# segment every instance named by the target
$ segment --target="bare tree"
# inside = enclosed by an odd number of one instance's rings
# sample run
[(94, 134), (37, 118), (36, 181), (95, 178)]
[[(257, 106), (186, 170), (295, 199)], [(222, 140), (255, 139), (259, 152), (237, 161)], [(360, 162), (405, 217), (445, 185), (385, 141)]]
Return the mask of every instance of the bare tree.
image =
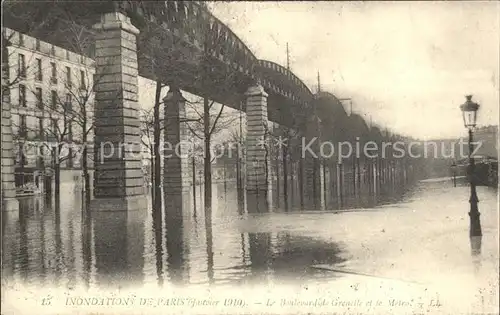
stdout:
[[(222, 76), (222, 80), (214, 79), (214, 59), (214, 53), (222, 51), (227, 45), (225, 36), (221, 33), (216, 32), (212, 27), (217, 27), (218, 22), (214, 23), (212, 19), (201, 20), (202, 14), (199, 14), (198, 23), (192, 26), (186, 16), (185, 3), (174, 4), (170, 2), (159, 5), (153, 2), (142, 2), (136, 5), (140, 7), (142, 14), (130, 13), (131, 22), (142, 30), (139, 37), (140, 63), (144, 72), (148, 71), (156, 83), (155, 102), (155, 128), (154, 143), (155, 153), (159, 153), (157, 147), (159, 143), (159, 108), (161, 91), (163, 87), (162, 83), (165, 77), (165, 73), (172, 73), (168, 77), (170, 88), (181, 86), (180, 78), (186, 77), (186, 71), (196, 74), (193, 83), (203, 94), (203, 113), (195, 119), (204, 119), (202, 131), (197, 135), (205, 140), (205, 182), (207, 186), (205, 190), (206, 207), (211, 204), (211, 169), (210, 142), (220, 117), (223, 113), (224, 107), (215, 113), (215, 120), (210, 119), (214, 101), (209, 99), (209, 91), (215, 86), (224, 86), (234, 80), (234, 71), (228, 71)], [(166, 19), (167, 25), (189, 36), (195, 37), (202, 48), (195, 51), (186, 52), (184, 36), (165, 31), (164, 24), (159, 19)], [(159, 182), (160, 168), (159, 154), (155, 154), (155, 176)], [(171, 14), (165, 15), (159, 15), (157, 11), (163, 4)], [(202, 3), (201, 5), (197, 4), (201, 10), (206, 10), (206, 5)], [(155, 199), (160, 200), (159, 189), (155, 194)], [(161, 204), (157, 203), (155, 208), (160, 209)]]
[(12, 45), (24, 46), (24, 34), (28, 34), (40, 32), (46, 25), (50, 23), (50, 16), (43, 12), (38, 12), (35, 10), (26, 10), (21, 1), (7, 1), (2, 4), (2, 16), (5, 20), (3, 25), (17, 25), (22, 26), (22, 32), (17, 32), (10, 28), (2, 26), (2, 65), (3, 69), (2, 84), (2, 95), (8, 95), (10, 89), (21, 82), (26, 76), (30, 68), (31, 60), (25, 60), (20, 55), (16, 63), (10, 61), (15, 60), (17, 52), (13, 49), (9, 49)]
[[(32, 55), (28, 61), (24, 54), (20, 54), (17, 50), (13, 48), (14, 43), (20, 46), (24, 45), (24, 34), (6, 28), (2, 28), (2, 61), (3, 65), (2, 88), (2, 94), (7, 95), (12, 88), (24, 80), (32, 69), (30, 66), (32, 63)], [(17, 53), (17, 61), (14, 62)]]
[[(142, 30), (139, 38), (138, 45), (140, 53), (138, 54), (139, 62), (144, 71), (148, 71), (150, 76), (154, 78), (155, 86), (155, 95), (153, 107), (152, 123), (153, 139), (152, 144), (154, 161), (151, 179), (154, 192), (152, 196), (153, 202), (153, 212), (155, 216), (160, 221), (162, 205), (161, 186), (162, 181), (161, 176), (161, 161), (160, 146), (162, 129), (161, 105), (164, 104), (161, 96), (164, 89), (168, 84), (162, 81), (164, 73), (167, 71), (166, 65), (170, 66), (175, 65), (182, 56), (179, 44), (181, 40), (165, 31), (162, 25), (154, 19), (147, 18), (147, 16), (156, 16), (156, 4), (144, 2), (140, 4), (147, 13), (146, 15), (138, 15), (131, 12), (131, 20), (134, 25)], [(181, 73), (183, 69), (179, 68), (172, 71), (177, 74)], [(170, 82), (170, 87), (175, 86), (175, 82)]]
[[(212, 172), (211, 167), (214, 159), (211, 155), (211, 149), (213, 136), (231, 126), (238, 118), (235, 114), (224, 112), (225, 105), (221, 105), (209, 100), (205, 96), (203, 100), (199, 100), (192, 102), (187, 102), (188, 109), (195, 118), (187, 124), (188, 128), (193, 135), (204, 142), (204, 171), (205, 193), (205, 207), (210, 206), (212, 198), (211, 184), (212, 182)], [(203, 111), (198, 110), (202, 102), (203, 104)], [(210, 118), (212, 117), (216, 117), (212, 120)]]
[[(218, 132), (223, 129), (226, 129), (234, 123), (239, 118), (235, 115), (233, 115), (224, 113), (225, 104), (221, 104), (219, 109), (216, 108), (214, 100), (210, 100), (207, 96), (203, 96), (203, 112), (196, 110), (195, 111), (198, 116), (203, 119), (203, 123), (202, 134), (196, 133), (196, 128), (189, 127), (192, 132), (199, 138), (203, 139), (205, 144), (204, 157), (204, 166), (205, 188), (204, 196), (205, 202), (205, 216), (211, 215), (212, 191), (212, 174), (211, 165), (213, 161), (210, 148), (211, 148), (212, 137)], [(208, 45), (207, 44), (204, 52), (205, 54), (201, 66), (202, 85), (208, 88), (209, 84), (206, 82), (212, 79), (210, 79), (211, 70)], [(223, 81), (217, 82), (219, 85), (226, 85), (234, 79), (234, 73), (230, 72), (223, 76)]]
[(74, 81), (78, 82), (76, 90), (66, 82), (66, 87), (67, 95), (71, 95), (77, 106), (72, 108), (73, 110), (74, 123), (80, 127), (81, 136), (75, 139), (81, 144), (83, 187), (82, 187), (85, 197), (86, 206), (90, 205), (91, 193), (90, 178), (88, 161), (91, 156), (89, 149), (90, 143), (89, 139), (94, 129), (94, 119), (93, 121), (94, 105), (93, 101), (96, 87), (103, 75), (95, 75), (95, 62), (88, 59), (83, 56), (88, 55), (93, 55), (95, 36), (94, 31), (78, 23), (78, 19), (67, 12), (61, 9), (63, 15), (60, 21), (64, 28), (67, 35), (67, 39), (70, 49), (79, 55), (85, 66), (79, 73), (71, 73), (75, 77)]
[[(39, 125), (35, 127), (19, 123), (17, 126), (25, 135), (28, 131), (37, 135), (35, 140), (40, 141), (40, 146), (49, 150), (51, 158), (51, 164), (54, 169), (55, 189), (55, 197), (59, 199), (60, 189), (60, 167), (63, 162), (77, 158), (81, 159), (83, 182), (82, 190), (85, 196), (85, 204), (88, 205), (91, 197), (90, 180), (88, 161), (92, 158), (89, 152), (89, 142), (94, 128), (93, 109), (94, 88), (97, 83), (96, 78), (93, 74), (93, 65), (87, 65), (77, 74), (65, 75), (64, 89), (61, 94), (54, 90), (42, 95), (42, 90), (37, 88), (30, 90), (35, 96), (35, 109), (43, 115), (38, 117)], [(19, 142), (30, 138), (18, 137)], [(49, 121), (49, 129), (45, 121), (47, 117)], [(62, 80), (62, 77), (56, 77), (57, 80)], [(74, 85), (75, 80), (80, 84)]]
[[(50, 122), (48, 129), (44, 122), (44, 118), (39, 118), (41, 121), (40, 126), (29, 126), (24, 121), (17, 123), (13, 121), (13, 126), (19, 130), (15, 138), (19, 145), (20, 149), (21, 160), (24, 159), (23, 155), (27, 150), (31, 149), (32, 144), (35, 143), (34, 147), (38, 151), (34, 154), (39, 158), (46, 157), (46, 150), (48, 151), (50, 159), (54, 172), (55, 187), (54, 194), (57, 203), (60, 199), (60, 176), (61, 166), (65, 161), (69, 161), (77, 156), (79, 150), (75, 150), (73, 129), (77, 116), (76, 112), (73, 108), (73, 104), (67, 99), (63, 100), (57, 94), (57, 98), (51, 99), (50, 103), (39, 101), (36, 105), (39, 110), (46, 110)], [(43, 159), (41, 164), (45, 164)]]
[[(70, 71), (65, 78), (54, 72), (52, 78), (54, 82), (65, 79), (64, 88), (65, 99), (61, 100), (59, 95), (49, 95), (49, 101), (43, 102), (41, 92), (34, 91), (39, 99), (37, 106), (41, 111), (49, 113), (51, 120), (59, 119), (57, 128), (50, 128), (46, 133), (46, 138), (52, 141), (70, 141), (79, 145), (79, 152), (82, 157), (81, 163), (83, 182), (82, 189), (85, 195), (86, 206), (89, 204), (91, 196), (89, 167), (88, 160), (92, 158), (89, 152), (89, 139), (94, 128), (93, 115), (93, 99), (96, 85), (99, 80), (94, 74), (94, 61), (84, 56), (92, 56), (94, 51), (95, 33), (85, 23), (82, 18), (56, 4), (50, 4), (50, 10), (26, 9), (15, 2), (10, 2), (7, 16), (15, 21), (21, 20), (36, 26), (34, 27), (27, 27), (23, 25), (18, 27), (33, 36), (46, 35), (45, 27), (58, 30), (57, 34), (53, 34), (48, 38), (63, 38), (64, 47), (69, 51), (73, 52), (77, 62), (81, 64), (80, 71)], [(60, 155), (54, 151), (59, 151), (65, 144), (60, 144), (58, 149), (54, 149), (57, 145), (52, 146), (55, 155)], [(42, 75), (42, 70), (39, 62), (38, 67), (32, 67)], [(55, 157), (55, 167), (57, 168), (62, 161)], [(36, 49), (38, 50), (40, 41), (36, 39)], [(59, 189), (56, 183), (56, 195)], [(52, 54), (56, 48), (52, 46)], [(31, 61), (25, 64), (32, 65)], [(73, 81), (78, 83), (73, 85)], [(61, 159), (70, 158), (69, 156)]]
[(229, 140), (234, 143), (238, 143), (237, 153), (236, 174), (237, 188), (238, 200), (241, 205), (244, 200), (243, 189), (244, 186), (243, 181), (243, 173), (242, 171), (244, 163), (243, 162), (246, 156), (246, 152), (245, 148), (243, 144), (245, 143), (246, 137), (243, 133), (241, 112), (240, 114), (239, 112), (240, 128), (236, 129), (230, 129), (229, 136)]
[(151, 181), (151, 185), (152, 207), (156, 206), (155, 205), (154, 201), (155, 187), (154, 182), (153, 173), (155, 169), (155, 155), (153, 135), (154, 133), (154, 125), (153, 108), (151, 109), (142, 109), (140, 114), (141, 120), (141, 142), (148, 150), (149, 157), (150, 161), (150, 170), (149, 174)]

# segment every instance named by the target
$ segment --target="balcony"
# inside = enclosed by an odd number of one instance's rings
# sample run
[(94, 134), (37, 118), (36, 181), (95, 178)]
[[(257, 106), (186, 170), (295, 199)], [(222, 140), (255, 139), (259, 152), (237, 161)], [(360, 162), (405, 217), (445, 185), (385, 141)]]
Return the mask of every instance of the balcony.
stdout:
[(57, 84), (58, 82), (58, 81), (57, 77), (51, 77), (50, 82), (53, 84)]

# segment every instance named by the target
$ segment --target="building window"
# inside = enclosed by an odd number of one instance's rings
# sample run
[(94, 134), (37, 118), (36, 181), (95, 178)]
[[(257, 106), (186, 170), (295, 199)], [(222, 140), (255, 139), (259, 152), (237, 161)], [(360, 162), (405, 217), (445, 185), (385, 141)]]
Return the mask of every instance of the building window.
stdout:
[(68, 50), (64, 51), (66, 52), (66, 59), (69, 60), (70, 60), (70, 54)]
[(95, 59), (96, 54), (96, 50), (95, 41), (92, 41), (89, 46), (86, 52), (87, 52), (87, 57), (91, 59)]
[(55, 47), (53, 44), (51, 47), (51, 53), (50, 51), (51, 55), (55, 55)]
[(73, 150), (71, 146), (68, 149), (68, 158), (67, 167), (72, 168), (73, 168), (74, 165), (73, 160)]
[(19, 33), (19, 44), (20, 46), (24, 46), (24, 35), (21, 33)]
[(44, 122), (43, 118), (39, 117), (41, 118), (38, 118), (38, 126), (40, 139), (43, 139), (44, 137)]
[(51, 130), (54, 136), (57, 135), (57, 128), (58, 130), (57, 123), (57, 119), (53, 118), (51, 120)]
[(23, 54), (19, 54), (18, 63), (18, 73), (20, 77), (25, 78), (26, 78), (26, 70), (25, 57)]
[[(70, 144), (68, 147), (68, 159), (67, 166), (69, 167), (73, 167), (73, 152), (72, 147)], [(71, 120), (68, 124), (67, 129), (68, 127), (67, 140), (68, 142), (72, 142), (73, 140), (72, 123)]]
[(26, 107), (26, 87), (24, 85), (20, 84), (19, 87), (19, 105), (23, 107)]
[(67, 111), (71, 111), (72, 109), (72, 95), (69, 93), (66, 94), (65, 104), (65, 108)]
[[(20, 166), (24, 166), (27, 164), (26, 157), (23, 152), (24, 152), (24, 143), (20, 143), (19, 146), (18, 158), (19, 157), (18, 161), (16, 161)], [(22, 174), (21, 175), (20, 183), (17, 183), (17, 179), (16, 182), (16, 186), (23, 186), (25, 182), (24, 176), (26, 175)]]
[(40, 51), (40, 40), (38, 39), (36, 39), (36, 45), (35, 49), (38, 51)]
[(25, 137), (27, 132), (26, 117), (25, 115), (19, 115), (19, 136), (24, 137)]
[(41, 109), (43, 108), (43, 104), (42, 89), (38, 87), (37, 87), (35, 91), (36, 101), (37, 102), (36, 104), (37, 108)]
[(85, 90), (86, 89), (85, 74), (85, 73), (82, 69), (80, 72), (80, 88)]
[(57, 83), (57, 67), (55, 62), (51, 62), (51, 82), (55, 84)]
[(43, 80), (42, 63), (42, 60), (39, 58), (36, 59), (37, 63), (37, 67), (36, 80), (41, 81)]
[(71, 70), (70, 67), (66, 67), (66, 82), (68, 87), (71, 88), (72, 86), (71, 74)]
[(68, 140), (71, 141), (72, 141), (73, 137), (72, 127), (72, 123), (71, 120), (68, 124)]
[(57, 105), (57, 102), (58, 96), (56, 91), (51, 91), (51, 109), (56, 109)]

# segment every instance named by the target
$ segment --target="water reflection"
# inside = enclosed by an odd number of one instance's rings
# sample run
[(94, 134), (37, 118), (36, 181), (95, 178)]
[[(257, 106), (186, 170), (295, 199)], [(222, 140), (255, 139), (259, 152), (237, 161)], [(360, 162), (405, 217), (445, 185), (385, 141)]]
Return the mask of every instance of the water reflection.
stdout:
[(207, 267), (207, 271), (208, 283), (213, 285), (214, 281), (214, 262), (213, 239), (213, 233), (212, 218), (212, 214), (210, 213), (211, 214), (206, 214), (205, 219), (205, 229), (206, 245)]
[[(204, 212), (200, 194), (164, 195), (164, 208), (132, 212), (88, 212), (81, 208), (81, 195), (60, 193), (68, 197), (59, 204), (34, 198), (28, 198), (21, 201), (19, 214), (3, 213), (2, 269), (6, 278), (43, 286), (55, 284), (64, 287), (129, 287), (154, 282), (161, 286), (168, 283), (176, 285), (197, 284), (238, 284), (255, 282), (304, 281), (308, 279), (333, 279), (335, 274), (309, 268), (315, 264), (343, 264), (346, 256), (338, 240), (326, 240), (307, 233), (300, 218), (289, 220), (297, 220), (285, 229), (277, 229), (262, 223), (273, 219), (277, 215), (293, 215), (294, 210), (302, 210), (303, 198), (299, 188), (299, 181), (290, 181), (288, 201), (279, 203), (290, 208), (279, 207), (266, 195), (246, 195), (244, 201), (232, 185), (214, 185), (214, 203), (211, 212)], [(370, 207), (401, 196), (396, 194), (379, 195), (358, 193), (355, 198), (345, 193), (341, 202), (336, 196), (339, 186), (332, 181), (323, 187), (325, 206), (327, 210), (351, 207)], [(197, 197), (198, 215), (194, 217), (193, 197)], [(255, 224), (258, 229), (247, 229)], [(276, 195), (272, 198), (284, 198)]]
[(250, 274), (252, 281), (259, 284), (271, 281), (303, 281), (311, 277), (320, 276), (332, 277), (336, 275), (331, 274), (325, 275), (325, 273), (316, 269), (311, 268), (312, 265), (319, 264), (324, 264), (335, 265), (344, 262), (343, 253), (339, 244), (334, 242), (328, 242), (308, 236), (302, 236), (296, 235), (286, 232), (280, 232), (276, 233), (248, 233), (249, 245)]
[(20, 202), (19, 227), (20, 244), (19, 245), (19, 259), (18, 263), (24, 268), (21, 268), (21, 279), (27, 282), (28, 278), (28, 274), (29, 268), (28, 269), (29, 261), (28, 238), (29, 236), (27, 231), (28, 231), (27, 227), (28, 223), (29, 211), (31, 208), (27, 206), (25, 202)]
[(90, 286), (90, 275), (92, 263), (92, 236), (93, 238), (92, 232), (92, 228), (91, 217), (87, 212), (83, 212), (81, 219), (81, 236), (82, 256), (82, 279), (84, 287), (89, 288)]
[(481, 254), (482, 240), (482, 236), (472, 236), (471, 238), (470, 236), (471, 253), (472, 261), (476, 275), (480, 271), (481, 267)]
[(188, 194), (174, 194), (172, 195), (165, 195), (164, 199), (165, 207), (165, 230), (166, 246), (168, 270), (169, 279), (174, 284), (184, 284), (187, 280), (185, 258), (185, 246), (186, 248), (184, 232), (184, 214), (190, 210), (190, 199)]
[(128, 286), (141, 283), (143, 279), (144, 253), (144, 220), (145, 214), (139, 211), (129, 212), (115, 211), (117, 212), (94, 212), (91, 214), (93, 223), (95, 255), (96, 279), (97, 284), (101, 286)]
[(251, 193), (247, 194), (247, 212), (250, 213), (266, 213), (270, 211), (271, 205), (269, 201), (269, 196), (267, 195)]

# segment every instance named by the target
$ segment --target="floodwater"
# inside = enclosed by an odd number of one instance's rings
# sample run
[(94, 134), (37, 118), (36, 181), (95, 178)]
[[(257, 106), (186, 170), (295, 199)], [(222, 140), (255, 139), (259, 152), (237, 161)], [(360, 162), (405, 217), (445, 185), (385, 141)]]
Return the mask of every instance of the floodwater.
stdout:
[(472, 254), (468, 232), (468, 187), (462, 184), (454, 188), (450, 180), (419, 182), (407, 189), (395, 189), (383, 196), (367, 197), (368, 202), (359, 209), (359, 201), (336, 206), (334, 200), (326, 200), (319, 209), (300, 209), (297, 199), (285, 210), (275, 194), (268, 213), (248, 213), (252, 205), (247, 199), (247, 210), (238, 205), (235, 183), (214, 185), (214, 199), (212, 215), (206, 219), (200, 199), (203, 187), (197, 187), (197, 208), (193, 209), (192, 192), (183, 202), (185, 208), (180, 219), (167, 206), (159, 223), (154, 221), (151, 209), (135, 213), (97, 213), (82, 215), (80, 194), (70, 187), (60, 195), (65, 197), (58, 212), (52, 206), (34, 198), (22, 200), (20, 213), (5, 213), (2, 222), (2, 287), (13, 287), (19, 283), (38, 288), (55, 286), (61, 288), (135, 288), (170, 285), (195, 287), (216, 286), (290, 285), (311, 286), (330, 285), (355, 278), (357, 284), (369, 279), (385, 279), (402, 283), (439, 287), (456, 298), (476, 303), (475, 291), (479, 290), (482, 310), (498, 311), (498, 231), (497, 190), (478, 186), (483, 236), (478, 249)]

